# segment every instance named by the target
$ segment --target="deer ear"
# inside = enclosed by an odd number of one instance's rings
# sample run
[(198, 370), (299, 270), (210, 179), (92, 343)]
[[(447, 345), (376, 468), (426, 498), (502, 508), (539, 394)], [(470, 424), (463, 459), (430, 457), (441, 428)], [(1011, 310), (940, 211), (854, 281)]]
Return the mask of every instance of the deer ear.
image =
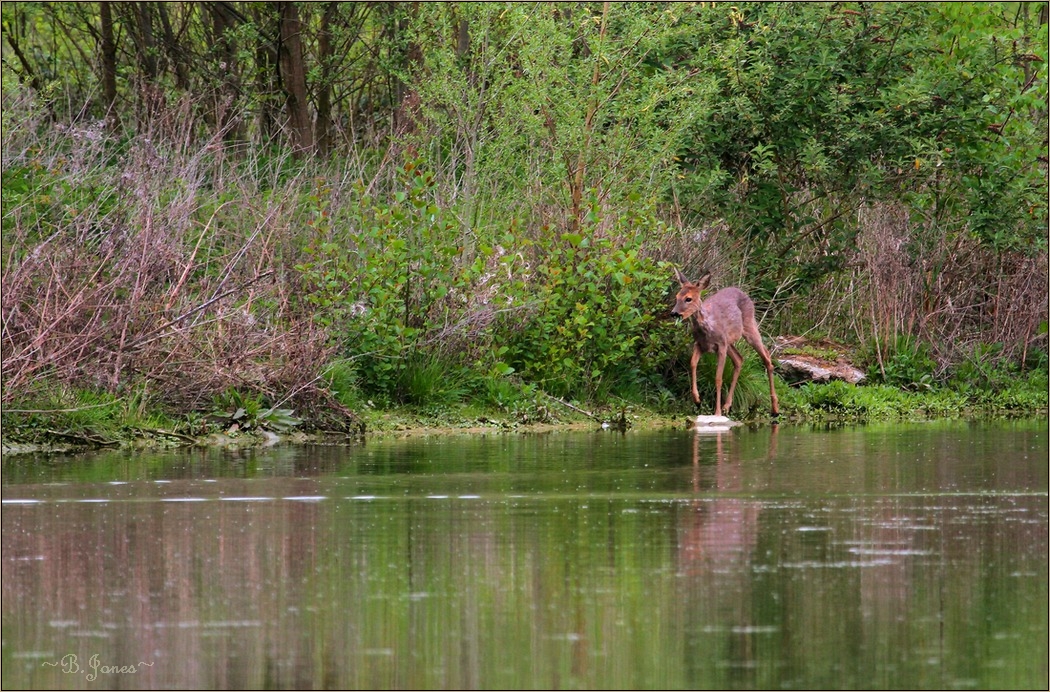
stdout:
[(688, 279), (685, 277), (677, 267), (674, 267), (675, 274), (677, 279), (681, 285), (685, 285), (689, 283)]
[(711, 274), (709, 272), (699, 279), (696, 283), (697, 288), (702, 290), (707, 287), (710, 282), (711, 278)]

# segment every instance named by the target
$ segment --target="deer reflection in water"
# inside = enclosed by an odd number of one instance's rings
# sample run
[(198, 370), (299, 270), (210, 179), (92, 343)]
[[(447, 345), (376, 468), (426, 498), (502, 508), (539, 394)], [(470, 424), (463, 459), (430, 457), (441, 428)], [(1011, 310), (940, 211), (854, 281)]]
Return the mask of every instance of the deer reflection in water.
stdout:
[[(692, 443), (692, 487), (694, 493), (710, 492), (727, 493), (725, 497), (715, 496), (691, 501), (689, 513), (679, 522), (678, 537), (678, 554), (680, 569), (688, 574), (697, 574), (719, 572), (735, 574), (748, 563), (757, 538), (760, 502), (733, 496), (743, 489), (743, 464), (733, 455), (734, 432), (709, 433), (694, 432)], [(773, 424), (767, 460), (775, 457), (778, 425)], [(701, 457), (701, 437), (706, 448), (713, 444), (714, 464), (707, 463)]]
[[(736, 452), (737, 436), (732, 432), (709, 433), (694, 432), (692, 443), (692, 490), (698, 496), (687, 504), (677, 523), (677, 567), (683, 590), (681, 601), (691, 656), (701, 656), (713, 646), (726, 646), (737, 670), (746, 676), (755, 660), (755, 632), (760, 623), (754, 610), (752, 561), (759, 534), (760, 501), (738, 496), (744, 490), (747, 467)], [(776, 455), (777, 426), (773, 424), (766, 461)], [(742, 687), (753, 686), (754, 681), (740, 680)]]

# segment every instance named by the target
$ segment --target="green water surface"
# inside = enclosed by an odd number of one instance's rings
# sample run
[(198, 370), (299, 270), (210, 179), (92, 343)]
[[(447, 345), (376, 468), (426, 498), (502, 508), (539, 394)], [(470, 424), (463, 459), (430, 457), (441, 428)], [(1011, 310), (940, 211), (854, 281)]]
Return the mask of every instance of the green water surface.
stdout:
[(5, 459), (2, 495), (2, 681), (4, 689), (195, 688), (717, 689), (740, 688), (1046, 689), (1048, 685), (1048, 433), (1046, 421), (849, 427), (827, 431), (781, 425), (703, 435), (684, 430), (444, 437), (380, 441), (354, 447), (298, 446), (236, 452), (211, 449)]

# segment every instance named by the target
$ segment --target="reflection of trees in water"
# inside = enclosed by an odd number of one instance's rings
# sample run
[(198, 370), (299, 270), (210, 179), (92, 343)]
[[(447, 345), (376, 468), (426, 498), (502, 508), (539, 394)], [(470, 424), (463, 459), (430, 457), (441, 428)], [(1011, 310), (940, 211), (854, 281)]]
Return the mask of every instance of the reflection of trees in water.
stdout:
[[(165, 484), (113, 486), (128, 497), (105, 504), (52, 501), (103, 486), (40, 486), (53, 499), (38, 506), (4, 505), (2, 572), (5, 649), (97, 654), (109, 664), (156, 658), (158, 665), (115, 683), (128, 686), (263, 687), (615, 687), (660, 680), (665, 687), (772, 687), (783, 681), (817, 681), (828, 687), (899, 686), (929, 672), (930, 657), (966, 657), (975, 669), (991, 659), (972, 652), (981, 641), (968, 625), (988, 621), (988, 632), (1013, 632), (1011, 618), (1028, 617), (1025, 633), (1045, 626), (1045, 613), (1017, 616), (1040, 605), (1033, 580), (1046, 577), (1046, 496), (898, 494), (886, 476), (911, 466), (876, 467), (881, 457), (834, 466), (831, 490), (815, 485), (817, 463), (801, 462), (793, 429), (778, 432), (764, 430), (670, 440), (646, 460), (672, 459), (655, 474), (625, 461), (610, 477), (599, 455), (574, 477), (559, 469), (553, 482), (517, 501), (488, 492), (473, 500), (408, 497), (354, 502), (334, 491), (322, 502), (292, 502), (279, 499), (338, 488), (355, 495), (357, 483), (340, 479), (326, 487), (313, 478), (221, 479), (223, 495), (272, 495), (266, 502), (219, 501), (217, 488), (207, 502), (162, 502)], [(599, 482), (638, 473), (645, 494), (624, 496)], [(35, 667), (35, 688), (61, 686), (69, 681)], [(822, 436), (803, 450), (807, 456), (836, 441)], [(560, 488), (591, 483), (576, 495)], [(901, 678), (900, 665), (919, 671)]]
[[(124, 500), (110, 503), (73, 502), (51, 505), (61, 508), (61, 523), (42, 507), (4, 509), (3, 618), (21, 617), (20, 637), (60, 643), (61, 654), (74, 653), (85, 661), (96, 652), (104, 665), (125, 665), (145, 661), (156, 661), (119, 684), (147, 688), (166, 687), (172, 680), (199, 681), (222, 689), (256, 686), (258, 667), (279, 648), (281, 657), (310, 661), (309, 639), (291, 635), (270, 650), (259, 637), (227, 635), (260, 631), (265, 623), (288, 623), (290, 603), (298, 603), (317, 566), (317, 504), (306, 502), (169, 502)], [(287, 680), (288, 684), (314, 685), (310, 680)], [(293, 478), (279, 485), (292, 492)]]

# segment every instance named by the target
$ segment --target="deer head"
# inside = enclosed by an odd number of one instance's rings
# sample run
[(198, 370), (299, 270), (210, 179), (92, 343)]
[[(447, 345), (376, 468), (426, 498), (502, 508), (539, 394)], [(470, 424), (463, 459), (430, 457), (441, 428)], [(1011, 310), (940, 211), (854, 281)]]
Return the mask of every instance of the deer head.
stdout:
[(676, 303), (671, 312), (683, 319), (687, 319), (696, 313), (701, 309), (702, 302), (700, 294), (703, 289), (707, 287), (711, 279), (710, 273), (706, 274), (696, 282), (691, 282), (675, 267), (676, 276), (681, 286), (676, 298)]

